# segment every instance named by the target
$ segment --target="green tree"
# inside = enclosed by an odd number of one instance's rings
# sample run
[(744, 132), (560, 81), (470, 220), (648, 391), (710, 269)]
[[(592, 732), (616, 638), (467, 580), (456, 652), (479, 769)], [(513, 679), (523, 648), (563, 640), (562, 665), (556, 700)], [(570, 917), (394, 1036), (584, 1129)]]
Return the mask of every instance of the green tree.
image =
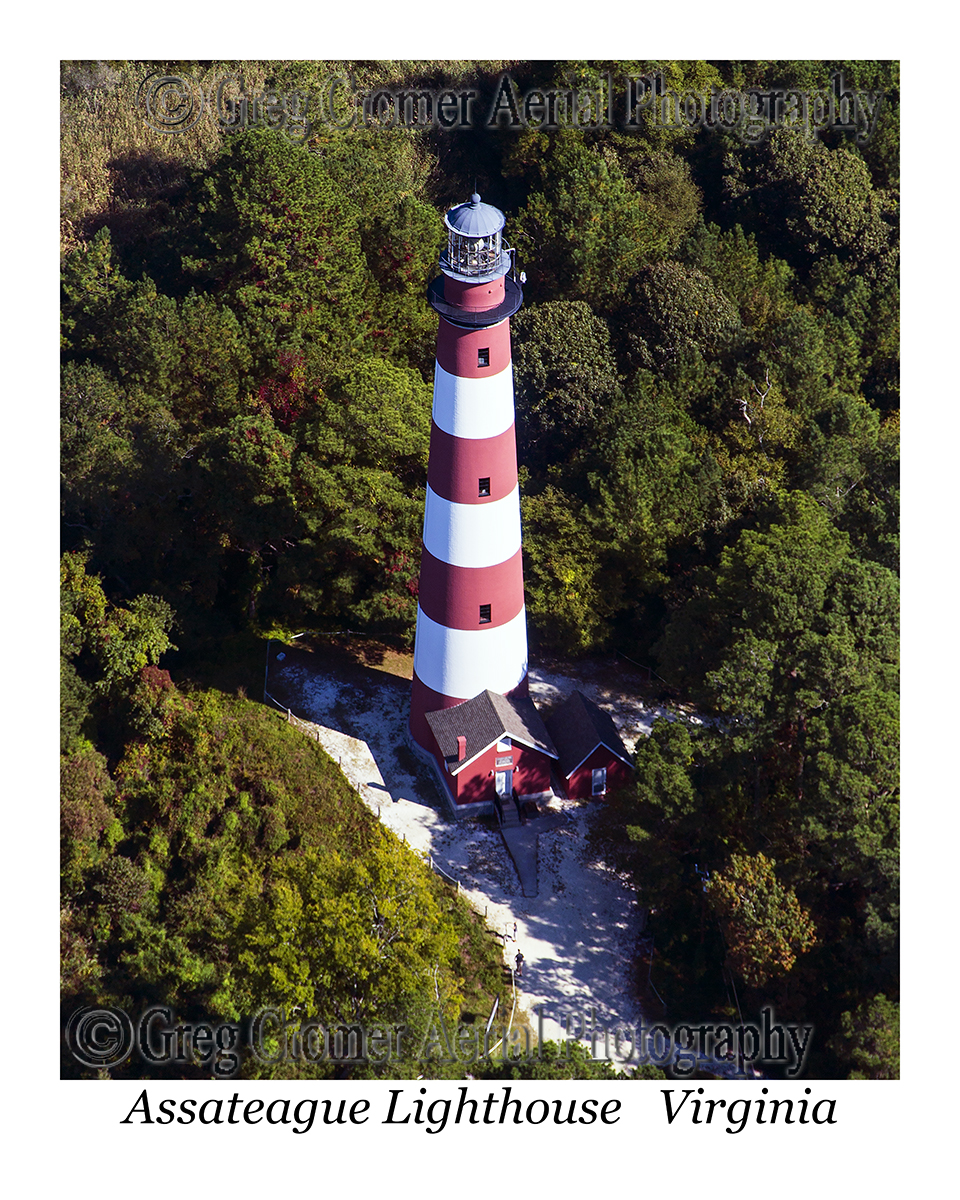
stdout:
[[(170, 412), (137, 385), (121, 386), (109, 373), (89, 362), (67, 362), (63, 368), (61, 391), (61, 499), (65, 547), (88, 554), (92, 567), (104, 573), (129, 596), (146, 591), (184, 595), (184, 580), (197, 580), (213, 566), (203, 551), (194, 555), (199, 529), (183, 516), (190, 497), (191, 448)], [(191, 590), (198, 595), (203, 589), (195, 585)]]
[(445, 236), (441, 217), (427, 199), (427, 188), (435, 163), (417, 132), (410, 130), (354, 129), (339, 134), (325, 129), (316, 139), (317, 150), (338, 191), (349, 197), (357, 212), (360, 244), (374, 283), (370, 298), (373, 309), (369, 343), (374, 352), (429, 372), (435, 352), (436, 316), (425, 301), (426, 285), (437, 273), (438, 250)]
[(738, 719), (780, 722), (814, 710), (830, 700), (874, 680), (894, 680), (897, 657), (897, 580), (886, 568), (853, 557), (848, 537), (833, 526), (823, 510), (802, 493), (794, 493), (784, 501), (782, 518), (764, 531), (744, 530), (733, 547), (723, 550), (717, 572), (703, 575), (700, 590), (670, 622), (658, 650), (664, 675), (690, 688), (713, 708)]
[(630, 305), (621, 321), (629, 323), (631, 359), (639, 366), (663, 368), (674, 363), (692, 348), (710, 359), (733, 345), (740, 333), (740, 321), (735, 304), (700, 271), (672, 261), (663, 261), (645, 268), (639, 273), (630, 291)]
[(608, 312), (622, 299), (627, 282), (643, 265), (667, 254), (676, 230), (664, 225), (654, 205), (647, 204), (624, 174), (614, 152), (607, 154), (588, 144), (581, 133), (565, 129), (551, 135), (529, 130), (519, 136), (509, 155), (507, 171), (527, 179), (531, 193), (512, 227), (512, 235), (529, 263), (531, 278), (536, 278), (538, 293), (543, 299), (585, 300), (598, 312)]
[(89, 242), (77, 248), (65, 258), (61, 277), (62, 297), (62, 346), (65, 351), (87, 352), (96, 351), (100, 341), (97, 328), (101, 316), (114, 302), (125, 294), (131, 286), (114, 262), (110, 231), (105, 225)]
[(124, 277), (113, 248), (109, 228), (104, 226), (89, 243), (77, 248), (65, 258), (62, 274), (64, 349), (73, 356), (84, 355), (109, 370), (126, 383), (141, 384), (154, 394), (163, 394), (176, 377), (179, 360), (179, 322), (176, 300), (158, 291), (155, 281), (147, 275), (134, 282)]
[(65, 895), (76, 894), (82, 887), (84, 876), (99, 866), (109, 842), (119, 831), (111, 801), (115, 790), (105, 758), (88, 743), (81, 745), (73, 742), (72, 753), (61, 757), (61, 869)]
[(702, 199), (700, 190), (693, 181), (689, 164), (676, 153), (666, 150), (649, 150), (637, 136), (614, 135), (612, 140), (625, 175), (635, 187), (642, 201), (664, 230), (668, 251), (672, 252), (698, 220)]
[(697, 852), (709, 834), (704, 825), (704, 813), (691, 775), (698, 749), (690, 732), (682, 722), (655, 719), (649, 737), (639, 739), (635, 752), (633, 786), (610, 797), (597, 817), (595, 839), (605, 856), (612, 856), (617, 865), (630, 872), (642, 901), (650, 907), (667, 909), (677, 901), (678, 894), (687, 884), (685, 865), (688, 856)]
[(514, 365), (519, 459), (533, 471), (542, 471), (550, 463), (560, 463), (582, 442), (591, 443), (619, 391), (620, 383), (607, 324), (583, 301), (559, 301), (529, 306), (521, 311), (513, 321)]
[(894, 195), (875, 189), (866, 163), (859, 155), (842, 146), (831, 150), (819, 140), (806, 140), (800, 133), (781, 127), (742, 160), (745, 171), (729, 176), (728, 187), (749, 209), (751, 225), (760, 225), (771, 239), (784, 240), (790, 248), (790, 259), (807, 270), (819, 256), (834, 254), (851, 269), (858, 269), (875, 278), (892, 274), (896, 265), (897, 203)]
[(304, 536), (296, 554), (283, 564), (278, 585), (296, 590), (296, 603), (323, 615), (324, 619), (351, 621), (412, 640), (416, 614), (416, 595), (429, 437), (430, 409), (429, 390), (415, 371), (370, 358), (361, 358), (330, 379), (318, 407), (298, 428), (301, 448), (294, 461), (293, 484), (296, 508), (304, 524)]
[(848, 1066), (852, 1067), (848, 1079), (900, 1079), (900, 1024), (899, 1003), (891, 1001), (881, 994), (858, 1006), (854, 1012), (843, 1012), (840, 1032), (831, 1044), (834, 1050)]
[(224, 427), (213, 431), (205, 437), (197, 461), (203, 483), (203, 501), (210, 522), (216, 521), (223, 544), (255, 559), (271, 538), (278, 539), (296, 532), (297, 520), (291, 495), (293, 458), (296, 446), (295, 440), (278, 428), (270, 415), (251, 412), (237, 417)]
[(452, 930), (442, 919), (425, 866), (405, 852), (389, 833), (377, 837), (362, 860), (335, 853), (308, 853), (293, 860), (240, 923), (237, 967), (252, 1008), (265, 1004), (304, 1007), (311, 1015), (347, 1022), (401, 1018), (404, 1013), (438, 1011), (455, 1019), (461, 998), (459, 983), (449, 972), (457, 942)]
[[(896, 694), (873, 687), (860, 690), (838, 698), (810, 720), (808, 732), (812, 786), (830, 800), (823, 806), (842, 816), (843, 825), (830, 831), (830, 840), (852, 838), (857, 844), (857, 855), (851, 855), (849, 847), (837, 857), (856, 863), (851, 869), (859, 874), (872, 862), (875, 870), (881, 869), (889, 831), (890, 805), (895, 807), (899, 794), (899, 700)], [(825, 831), (819, 840), (828, 840)]]
[(851, 893), (863, 922), (863, 948), (889, 979), (899, 971), (899, 702), (896, 694), (874, 686), (838, 698), (810, 720), (807, 731), (807, 761), (802, 812), (798, 824), (808, 848), (803, 865), (807, 877), (816, 870), (819, 884)]
[(714, 287), (736, 305), (741, 322), (754, 336), (766, 344), (796, 304), (792, 293), (794, 271), (781, 259), (761, 256), (755, 235), (746, 233), (740, 225), (724, 231), (715, 224), (701, 221), (682, 245), (678, 255), (680, 261), (708, 276)]
[(357, 209), (335, 186), (321, 158), (279, 133), (258, 128), (229, 139), (211, 168), (196, 177), (193, 194), (198, 218), (197, 249), (183, 264), (205, 290), (215, 290), (239, 318), (248, 345), (255, 348), (255, 365), (268, 369), (280, 350), (310, 349), (324, 357), (340, 355), (365, 332), (367, 273), (360, 247)]
[(169, 407), (184, 430), (193, 436), (214, 425), (223, 425), (236, 415), (243, 404), (252, 381), (253, 356), (240, 323), (232, 309), (216, 297), (192, 291), (179, 302), (178, 321), (175, 332), (179, 361), (167, 384)]
[[(470, 1072), (477, 1078), (504, 1080), (543, 1080), (556, 1079), (599, 1080), (623, 1080), (624, 1076), (617, 1073), (612, 1063), (593, 1057), (585, 1047), (577, 1043), (565, 1044), (548, 1041), (537, 1046), (535, 1053), (523, 1056), (516, 1062), (484, 1060)], [(630, 1077), (634, 1079), (667, 1079), (665, 1072), (648, 1064), (636, 1066)]]
[(706, 886), (710, 902), (724, 930), (731, 967), (751, 986), (760, 987), (770, 978), (791, 971), (798, 954), (810, 949), (816, 941), (815, 929), (809, 914), (802, 909), (793, 890), (785, 887), (776, 879), (774, 861), (759, 853), (754, 856), (732, 855), (729, 867), (713, 874)]
[(803, 490), (819, 502), (841, 529), (848, 533), (858, 553), (896, 571), (899, 565), (899, 419), (896, 414), (885, 419), (862, 398), (834, 392), (829, 406), (805, 425), (797, 472)]
[(119, 688), (131, 686), (144, 667), (156, 663), (167, 650), (173, 648), (168, 635), (175, 618), (169, 605), (158, 597), (146, 595), (137, 596), (127, 609), (108, 603), (99, 579), (87, 574), (83, 556), (67, 553), (61, 558), (61, 654), (68, 659), (75, 659), (85, 650), (96, 664), (95, 691), (105, 695), (116, 695)]
[(609, 618), (617, 609), (622, 598), (623, 580), (611, 574), (608, 557), (603, 553), (611, 548), (597, 543), (601, 532), (581, 501), (551, 484), (539, 493), (521, 497), (524, 535), (525, 603), (538, 641), (545, 647), (576, 655), (603, 644), (610, 632)]

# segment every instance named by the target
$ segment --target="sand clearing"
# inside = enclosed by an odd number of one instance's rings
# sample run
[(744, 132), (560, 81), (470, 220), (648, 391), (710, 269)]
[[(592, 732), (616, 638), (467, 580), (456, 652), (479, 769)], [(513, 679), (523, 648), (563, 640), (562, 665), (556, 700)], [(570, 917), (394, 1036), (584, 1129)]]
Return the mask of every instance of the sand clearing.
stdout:
[[(319, 671), (290, 658), (271, 664), (271, 685), (283, 693), (295, 714), (314, 725), (321, 743), (382, 822), (456, 882), (492, 929), (506, 934), (504, 960), (512, 966), (518, 948), (524, 955), (521, 1004), (529, 1012), (543, 1004), (543, 1027), (546, 1037), (565, 1037), (562, 1022), (595, 1012), (598, 1025), (632, 1025), (641, 1015), (628, 987), (630, 962), (643, 917), (631, 888), (588, 853), (585, 832), (595, 805), (556, 798), (549, 807), (563, 816), (560, 825), (539, 835), (539, 893), (525, 898), (501, 837), (472, 819), (457, 821), (447, 815), (427, 768), (417, 761), (405, 740), (410, 685), (383, 675), (372, 683), (335, 669)], [(649, 732), (653, 719), (668, 712), (624, 695), (586, 670), (578, 676), (530, 669), (530, 693), (538, 703), (551, 704), (578, 688), (611, 713), (628, 749)]]

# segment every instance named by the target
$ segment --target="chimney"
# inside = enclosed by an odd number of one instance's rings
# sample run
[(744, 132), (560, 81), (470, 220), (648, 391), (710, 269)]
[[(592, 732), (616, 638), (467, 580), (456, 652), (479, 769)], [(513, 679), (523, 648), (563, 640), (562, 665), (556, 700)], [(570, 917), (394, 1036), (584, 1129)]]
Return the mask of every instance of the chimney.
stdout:
[(457, 750), (458, 762), (463, 762), (465, 758), (466, 746), (466, 740), (465, 736), (461, 735), (457, 737)]

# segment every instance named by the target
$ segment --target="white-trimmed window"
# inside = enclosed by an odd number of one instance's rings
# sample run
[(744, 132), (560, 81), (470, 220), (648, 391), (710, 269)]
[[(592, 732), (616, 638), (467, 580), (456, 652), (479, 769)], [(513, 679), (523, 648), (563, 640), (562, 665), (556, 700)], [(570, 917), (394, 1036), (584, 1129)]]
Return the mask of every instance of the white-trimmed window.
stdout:
[(607, 786), (607, 767), (592, 769), (592, 795), (596, 796), (605, 794)]

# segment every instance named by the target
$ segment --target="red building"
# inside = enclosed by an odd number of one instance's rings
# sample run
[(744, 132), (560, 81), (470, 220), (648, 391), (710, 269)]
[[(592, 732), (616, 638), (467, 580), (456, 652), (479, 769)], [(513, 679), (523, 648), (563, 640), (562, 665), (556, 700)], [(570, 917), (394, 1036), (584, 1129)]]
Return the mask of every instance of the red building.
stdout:
[(480, 806), (487, 811), (493, 803), (495, 794), (508, 803), (514, 789), (521, 798), (551, 795), (551, 768), (558, 759), (558, 753), (532, 701), (527, 698), (508, 698), (487, 689), (465, 703), (425, 714), (432, 740), (430, 749), (438, 765), (440, 775), (455, 810), (462, 813), (466, 806)]
[(583, 799), (602, 796), (624, 786), (629, 782), (633, 769), (629, 756), (611, 717), (580, 692), (576, 691), (550, 715), (546, 725), (549, 735), (559, 750), (558, 772), (563, 780), (569, 797)]

